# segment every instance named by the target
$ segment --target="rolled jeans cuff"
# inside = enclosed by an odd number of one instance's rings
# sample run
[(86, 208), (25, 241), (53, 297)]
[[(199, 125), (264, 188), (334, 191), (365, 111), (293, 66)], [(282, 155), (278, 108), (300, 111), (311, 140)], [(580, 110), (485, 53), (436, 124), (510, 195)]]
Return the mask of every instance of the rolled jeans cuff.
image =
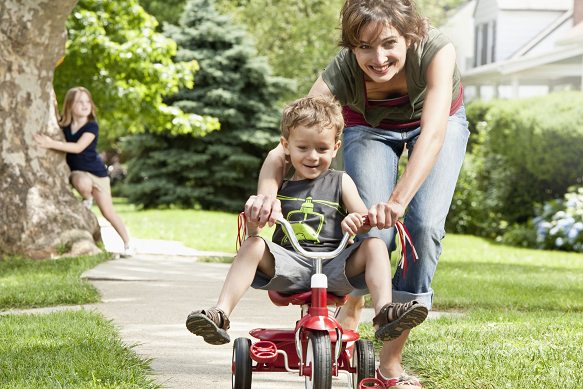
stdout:
[[(433, 299), (434, 291), (430, 288), (429, 292), (421, 293), (413, 293), (392, 289), (392, 298), (393, 302), (398, 303), (406, 303), (415, 300), (419, 302), (424, 303), (430, 311), (432, 308), (432, 303)], [(350, 294), (354, 297), (360, 297), (369, 294), (369, 289), (356, 289)]]

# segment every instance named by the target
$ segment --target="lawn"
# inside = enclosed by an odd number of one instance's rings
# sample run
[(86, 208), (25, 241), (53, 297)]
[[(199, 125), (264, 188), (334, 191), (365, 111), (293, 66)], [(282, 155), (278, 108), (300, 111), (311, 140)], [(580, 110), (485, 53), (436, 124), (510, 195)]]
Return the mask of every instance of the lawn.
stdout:
[(152, 376), (148, 374), (150, 361), (141, 359), (132, 349), (121, 342), (118, 331), (111, 322), (98, 313), (82, 310), (80, 311), (67, 311), (34, 315), (8, 315), (0, 316), (0, 387), (8, 389), (55, 388), (128, 388), (153, 388), (158, 387), (152, 383)]
[(8, 257), (0, 258), (0, 311), (16, 308), (30, 308), (66, 305), (86, 304), (98, 302), (100, 297), (98, 292), (95, 288), (79, 277), (83, 272), (94, 267), (100, 263), (112, 258), (111, 254), (106, 253), (94, 256), (72, 257), (39, 261), (31, 260), (18, 257)]
[[(185, 246), (204, 251), (235, 253), (235, 245), (237, 233), (237, 215), (232, 213), (195, 210), (170, 209), (162, 210), (137, 210), (134, 205), (130, 204), (123, 198), (114, 198), (114, 208), (124, 221), (133, 237), (144, 239), (156, 239), (182, 241)], [(266, 236), (271, 236), (273, 229), (265, 228), (261, 235)], [(97, 215), (102, 216), (98, 208), (95, 204), (91, 210)]]
[[(57, 312), (48, 314), (10, 314), (0, 315), (0, 387), (13, 389), (48, 388), (155, 388), (149, 373), (149, 361), (141, 358), (131, 348), (120, 341), (118, 331), (112, 322), (95, 312), (82, 310)], [(28, 308), (95, 303), (101, 299), (98, 290), (79, 276), (85, 271), (112, 257), (109, 253), (99, 255), (53, 259), (38, 261), (16, 257), (0, 257), (0, 312), (16, 308)]]

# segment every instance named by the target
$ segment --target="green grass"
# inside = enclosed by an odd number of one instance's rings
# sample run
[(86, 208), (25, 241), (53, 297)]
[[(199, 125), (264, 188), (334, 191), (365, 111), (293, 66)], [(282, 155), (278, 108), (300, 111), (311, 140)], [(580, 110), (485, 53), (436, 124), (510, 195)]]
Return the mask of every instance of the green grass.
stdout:
[[(128, 204), (126, 199), (120, 198), (113, 198), (114, 208), (124, 221), (133, 237), (144, 239), (156, 239), (182, 241), (184, 245), (198, 250), (230, 253), (234, 253), (237, 234), (237, 214), (209, 211), (176, 209), (154, 210), (138, 210), (133, 204)], [(265, 228), (261, 235), (268, 237), (272, 235), (273, 229)], [(91, 210), (97, 215), (102, 216), (98, 208), (95, 204)]]
[(79, 277), (84, 271), (92, 268), (104, 261), (111, 259), (111, 254), (105, 253), (94, 256), (71, 257), (38, 261), (16, 257), (5, 257), (0, 260), (0, 311), (16, 308), (28, 308), (95, 303), (99, 301), (100, 296), (97, 289)]
[(583, 254), (526, 249), (506, 246), (484, 239), (469, 236), (449, 235), (444, 239), (443, 252), (431, 287), (435, 290), (434, 302), (437, 309), (483, 308), (485, 309), (504, 308), (524, 311), (533, 310), (583, 311)]
[[(518, 312), (499, 310), (470, 310), (461, 317), (448, 317), (425, 322), (411, 333), (403, 355), (403, 364), (420, 377), (426, 389), (448, 388), (495, 389), (501, 388), (540, 389), (554, 388), (569, 389), (581, 388), (583, 380), (583, 312), (562, 313), (554, 311)], [(372, 327), (368, 324), (359, 326), (362, 335), (374, 338)]]
[[(448, 235), (443, 242), (444, 248), (432, 285), (435, 292), (433, 309), (459, 312), (463, 314), (428, 321), (412, 331), (403, 354), (403, 365), (423, 379), (422, 383), (426, 389), (452, 388), (479, 389), (518, 388), (524, 389), (580, 388), (583, 381), (583, 255), (553, 251), (541, 251), (504, 246), (485, 239), (468, 236)], [(371, 324), (361, 324), (359, 329), (364, 338), (375, 339)]]
[(141, 359), (132, 349), (121, 342), (119, 335), (113, 324), (98, 313), (81, 310), (76, 312), (68, 311), (37, 315), (10, 315), (0, 316), (0, 387), (8, 389), (55, 388), (156, 388), (148, 374), (150, 361)]

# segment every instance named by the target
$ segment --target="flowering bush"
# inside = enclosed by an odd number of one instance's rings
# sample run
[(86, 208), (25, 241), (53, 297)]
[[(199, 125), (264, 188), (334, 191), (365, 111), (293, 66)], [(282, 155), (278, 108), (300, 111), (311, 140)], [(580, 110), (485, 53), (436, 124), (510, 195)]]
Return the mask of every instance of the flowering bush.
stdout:
[(538, 216), (532, 220), (532, 224), (536, 228), (537, 240), (540, 248), (545, 249), (558, 249), (568, 251), (572, 251), (583, 252), (583, 187), (573, 187), (565, 194), (564, 199), (559, 199), (548, 202), (541, 208), (537, 209)]

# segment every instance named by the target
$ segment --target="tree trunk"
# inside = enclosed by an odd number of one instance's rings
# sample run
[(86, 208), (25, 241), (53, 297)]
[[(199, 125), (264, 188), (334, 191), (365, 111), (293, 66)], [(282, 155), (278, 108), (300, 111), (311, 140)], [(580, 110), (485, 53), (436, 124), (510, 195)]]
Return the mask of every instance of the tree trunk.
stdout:
[(57, 123), (52, 106), (52, 89), (55, 65), (65, 52), (66, 34), (65, 21), (78, 0), (0, 0), (0, 254), (20, 254), (34, 258), (46, 258), (57, 253), (58, 245), (67, 243), (72, 246), (71, 255), (100, 252), (93, 241), (100, 238), (100, 232), (96, 217), (75, 198), (68, 182), (69, 169), (66, 163), (64, 153), (37, 147), (32, 135), (40, 132), (45, 133), (55, 139), (64, 140), (63, 134)]

